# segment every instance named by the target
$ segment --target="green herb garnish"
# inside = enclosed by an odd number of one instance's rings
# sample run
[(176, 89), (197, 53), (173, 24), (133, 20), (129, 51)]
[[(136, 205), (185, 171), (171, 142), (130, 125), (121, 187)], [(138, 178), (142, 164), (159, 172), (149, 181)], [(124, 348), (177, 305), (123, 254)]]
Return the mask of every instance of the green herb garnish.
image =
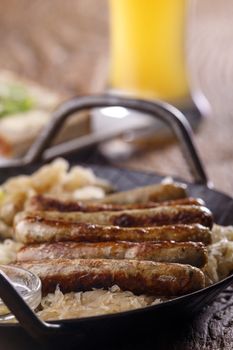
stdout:
[(27, 90), (24, 86), (16, 84), (9, 83), (7, 84), (2, 84), (4, 83), (0, 84), (0, 118), (22, 112), (25, 112), (30, 110), (35, 106), (35, 102), (34, 101), (29, 94)]

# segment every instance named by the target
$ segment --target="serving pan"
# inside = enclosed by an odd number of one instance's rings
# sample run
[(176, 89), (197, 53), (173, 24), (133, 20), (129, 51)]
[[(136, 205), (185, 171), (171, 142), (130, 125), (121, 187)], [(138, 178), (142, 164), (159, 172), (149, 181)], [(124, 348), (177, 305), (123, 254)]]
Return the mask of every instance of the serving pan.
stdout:
[[(167, 325), (168, 320), (179, 321), (183, 318), (193, 316), (214, 299), (217, 294), (233, 282), (233, 274), (218, 283), (193, 293), (188, 294), (160, 304), (134, 310), (114, 314), (68, 320), (49, 322), (44, 322), (38, 319), (34, 312), (27, 306), (4, 275), (0, 273), (0, 296), (19, 322), (18, 324), (0, 324), (0, 339), (9, 332), (29, 343), (30, 339), (26, 334), (44, 344), (60, 347), (76, 346), (82, 344), (86, 344), (90, 341), (99, 342), (109, 339), (113, 340), (128, 335), (142, 334), (147, 330), (151, 330), (152, 334), (158, 325)], [(213, 213), (216, 223), (223, 225), (233, 224), (233, 199), (225, 194), (214, 190), (207, 176), (197, 151), (193, 143), (191, 129), (185, 117), (175, 108), (165, 103), (139, 100), (102, 95), (96, 96), (77, 97), (63, 104), (54, 114), (52, 121), (41, 134), (24, 158), (6, 162), (3, 166), (0, 177), (1, 182), (5, 181), (8, 177), (24, 173), (29, 173), (39, 167), (41, 163), (59, 155), (64, 155), (80, 148), (87, 148), (90, 144), (84, 140), (57, 146), (50, 146), (53, 139), (67, 118), (77, 111), (89, 108), (109, 106), (120, 106), (147, 113), (163, 121), (171, 128), (178, 140), (195, 183), (188, 183), (183, 180), (179, 180), (187, 184), (189, 193), (192, 197), (201, 197)], [(160, 182), (164, 177), (155, 174), (132, 171), (110, 167), (92, 166), (96, 174), (111, 181), (119, 191), (139, 186)], [(101, 140), (93, 140), (92, 145)]]

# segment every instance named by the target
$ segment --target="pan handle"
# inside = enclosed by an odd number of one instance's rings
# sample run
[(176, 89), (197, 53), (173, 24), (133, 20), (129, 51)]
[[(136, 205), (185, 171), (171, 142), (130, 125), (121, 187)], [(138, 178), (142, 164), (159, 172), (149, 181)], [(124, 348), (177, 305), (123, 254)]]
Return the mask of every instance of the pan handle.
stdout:
[[(63, 103), (54, 113), (48, 125), (43, 130), (26, 154), (21, 160), (14, 160), (15, 164), (11, 166), (27, 165), (43, 160), (45, 161), (54, 157), (64, 155), (68, 153), (68, 147), (70, 152), (101, 142), (101, 139), (81, 138), (74, 142), (66, 143), (48, 148), (56, 135), (68, 117), (77, 112), (90, 108), (119, 106), (139, 111), (150, 115), (155, 118), (157, 118), (167, 124), (172, 130), (179, 142), (185, 159), (196, 184), (210, 185), (205, 170), (193, 141), (191, 128), (186, 118), (179, 110), (165, 102), (152, 101), (148, 101), (137, 99), (127, 98), (111, 95), (95, 95), (91, 96), (86, 96), (76, 97)], [(9, 167), (9, 161), (5, 168)]]
[(27, 333), (40, 342), (49, 343), (50, 339), (52, 340), (57, 334), (61, 334), (63, 328), (61, 324), (54, 324), (45, 322), (39, 319), (31, 308), (27, 304), (21, 296), (14, 287), (10, 280), (2, 270), (0, 270), (0, 297), (11, 312), (16, 318), (19, 322), (21, 326), (25, 329)]

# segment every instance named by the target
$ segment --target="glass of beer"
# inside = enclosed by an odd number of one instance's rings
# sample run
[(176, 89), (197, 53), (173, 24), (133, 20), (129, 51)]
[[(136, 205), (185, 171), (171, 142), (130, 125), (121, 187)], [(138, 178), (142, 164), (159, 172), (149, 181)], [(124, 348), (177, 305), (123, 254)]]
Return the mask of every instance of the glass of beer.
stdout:
[[(110, 8), (110, 68), (108, 82), (109, 93), (118, 93), (146, 99), (157, 99), (166, 101), (178, 107), (185, 115), (194, 129), (198, 126), (203, 114), (209, 114), (209, 105), (204, 97), (192, 82), (192, 92), (191, 92), (187, 67), (187, 52), (186, 48), (187, 36), (187, 29), (195, 0), (109, 0)], [(141, 135), (136, 132), (128, 138), (123, 136), (120, 140), (120, 147), (109, 141), (103, 152), (107, 157), (111, 157), (112, 150), (121, 149), (123, 158), (130, 145), (132, 151), (156, 147), (171, 140), (171, 133), (162, 122), (151, 118), (151, 123), (146, 132)], [(126, 117), (130, 123), (135, 117), (139, 123), (146, 115), (129, 111)], [(101, 114), (113, 119), (117, 113), (113, 107), (106, 110), (101, 110)]]
[(111, 32), (110, 41), (110, 66), (109, 83), (111, 89), (127, 93), (137, 97), (162, 99), (171, 102), (177, 106), (184, 105), (190, 102), (190, 92), (187, 75), (185, 55), (185, 47), (186, 25), (188, 0), (110, 0), (110, 28)]

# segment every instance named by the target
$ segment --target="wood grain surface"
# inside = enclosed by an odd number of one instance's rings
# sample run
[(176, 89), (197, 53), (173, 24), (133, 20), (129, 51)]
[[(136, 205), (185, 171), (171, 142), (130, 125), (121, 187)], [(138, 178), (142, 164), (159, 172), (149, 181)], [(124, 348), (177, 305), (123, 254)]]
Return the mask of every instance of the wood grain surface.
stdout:
[[(44, 0), (0, 0), (0, 40), (1, 44), (0, 57), (0, 68), (8, 68), (66, 95), (71, 96), (78, 93), (90, 93), (103, 91), (106, 85), (108, 68), (108, 15), (107, 0), (58, 0), (54, 1)], [(233, 40), (233, 0), (204, 0), (196, 2), (195, 16), (192, 18), (187, 36), (188, 58), (190, 73), (193, 81), (204, 93), (208, 99), (212, 109), (211, 116), (204, 121), (199, 131), (195, 136), (195, 140), (210, 177), (218, 189), (233, 195)], [(194, 322), (186, 325), (184, 329), (169, 331), (169, 334), (161, 334), (156, 338), (158, 342), (156, 349), (177, 350), (190, 349), (231, 350), (233, 346), (233, 301), (232, 288), (220, 295), (212, 305), (206, 308)], [(179, 149), (175, 144), (165, 148), (134, 157), (123, 164), (128, 167), (187, 177), (188, 173), (179, 153)], [(152, 346), (148, 344), (138, 344), (138, 348), (144, 349)], [(194, 0), (189, 2), (194, 4)]]

